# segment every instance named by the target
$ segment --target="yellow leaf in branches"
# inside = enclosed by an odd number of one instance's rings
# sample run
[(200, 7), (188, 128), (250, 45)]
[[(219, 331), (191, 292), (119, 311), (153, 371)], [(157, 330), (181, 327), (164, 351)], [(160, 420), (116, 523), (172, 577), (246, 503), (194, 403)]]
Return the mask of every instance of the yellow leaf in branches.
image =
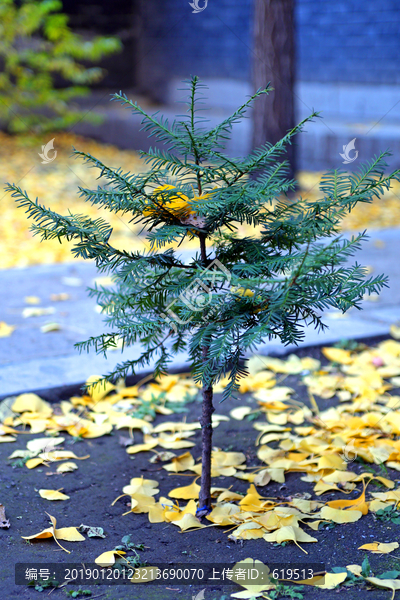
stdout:
[(43, 498), (49, 500), (66, 500), (70, 498), (69, 496), (62, 493), (58, 490), (40, 489), (39, 491), (39, 495)]
[(270, 371), (262, 370), (255, 374), (240, 379), (239, 384), (239, 392), (241, 393), (254, 392), (260, 389), (272, 388), (276, 383), (275, 375)]

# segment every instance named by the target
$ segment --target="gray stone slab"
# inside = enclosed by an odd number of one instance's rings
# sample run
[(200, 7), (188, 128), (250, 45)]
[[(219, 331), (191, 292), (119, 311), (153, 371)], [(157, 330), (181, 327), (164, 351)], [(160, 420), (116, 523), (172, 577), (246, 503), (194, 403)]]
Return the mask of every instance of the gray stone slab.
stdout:
[[(107, 359), (93, 353), (80, 355), (73, 347), (75, 343), (107, 330), (102, 317), (96, 310), (95, 299), (89, 297), (86, 291), (98, 274), (94, 265), (89, 263), (77, 262), (70, 264), (62, 264), (0, 271), (0, 320), (17, 327), (9, 338), (0, 338), (0, 396), (41, 388), (81, 383), (90, 375), (108, 373), (121, 360), (136, 358), (140, 351), (139, 345), (129, 348), (121, 355), (121, 351), (109, 352)], [(362, 304), (363, 310), (352, 309), (341, 319), (333, 311), (329, 311), (325, 320), (329, 328), (323, 333), (310, 328), (306, 329), (303, 347), (322, 343), (329, 344), (343, 338), (356, 339), (389, 333), (390, 324), (400, 320), (400, 268), (398, 259), (400, 235), (400, 228), (380, 231), (370, 231), (370, 237), (356, 257), (357, 262), (372, 268), (372, 275), (384, 273), (390, 277), (390, 288), (384, 290), (376, 301), (365, 300)], [(21, 313), (28, 306), (23, 298), (33, 295), (40, 297), (42, 307), (54, 307), (54, 314), (44, 316), (24, 318)], [(259, 352), (280, 354), (294, 350), (295, 346), (283, 347), (276, 339), (259, 347)], [(43, 333), (39, 327), (49, 321), (56, 322), (61, 326), (58, 331)], [(174, 359), (171, 366), (184, 369), (188, 356), (182, 353)], [(68, 292), (71, 298), (62, 302), (51, 302), (50, 295)]]
[[(344, 146), (356, 137), (356, 148), (359, 154), (358, 161), (371, 159), (374, 155), (389, 148), (394, 156), (387, 161), (390, 167), (398, 168), (400, 161), (400, 85), (382, 85), (300, 81), (295, 85), (295, 121), (299, 122), (315, 110), (320, 112), (323, 118), (307, 125), (306, 131), (300, 134), (295, 141), (297, 148), (297, 169), (302, 170), (353, 169), (357, 167), (357, 162), (344, 166), (340, 155)], [(158, 145), (153, 136), (149, 141), (146, 131), (141, 131), (141, 117), (131, 115), (131, 111), (114, 102), (109, 103), (109, 93), (97, 92), (80, 101), (85, 109), (100, 113), (105, 117), (104, 124), (95, 126), (80, 122), (74, 128), (74, 132), (93, 137), (107, 143), (111, 143), (123, 148), (148, 150), (149, 146)], [(202, 114), (210, 120), (207, 126), (214, 126), (229, 115), (246, 100), (251, 92), (251, 87), (247, 81), (218, 78), (205, 80), (209, 86), (204, 107), (209, 109)], [(179, 81), (174, 79), (170, 83), (163, 99), (164, 104), (157, 105), (140, 96), (133, 90), (127, 90), (127, 97), (135, 101), (151, 114), (158, 111), (170, 120), (185, 112), (186, 107), (175, 102), (182, 99), (184, 93), (175, 88), (183, 88)], [(250, 110), (247, 118), (234, 126), (226, 150), (229, 156), (244, 156), (251, 150), (252, 124)]]

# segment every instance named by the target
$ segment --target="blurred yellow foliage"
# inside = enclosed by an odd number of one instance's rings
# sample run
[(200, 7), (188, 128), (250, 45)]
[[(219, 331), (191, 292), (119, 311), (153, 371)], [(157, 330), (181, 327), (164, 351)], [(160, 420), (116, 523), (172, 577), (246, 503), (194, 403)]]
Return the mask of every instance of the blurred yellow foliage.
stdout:
[[(92, 206), (78, 196), (78, 186), (94, 189), (106, 181), (97, 178), (98, 170), (89, 168), (81, 160), (71, 157), (72, 146), (88, 153), (114, 168), (122, 168), (123, 172), (140, 172), (148, 168), (136, 152), (124, 150), (66, 133), (56, 133), (54, 146), (57, 156), (53, 161), (43, 165), (39, 156), (42, 146), (23, 143), (20, 139), (0, 132), (0, 173), (2, 183), (15, 182), (32, 197), (37, 197), (41, 203), (62, 214), (72, 213), (85, 214), (95, 218), (102, 216), (113, 226), (111, 242), (114, 246), (128, 250), (143, 250), (143, 245), (149, 247), (143, 236), (139, 234), (141, 228), (129, 222), (129, 215), (120, 216)], [(11, 195), (4, 193), (2, 197), (0, 228), (0, 268), (24, 267), (40, 264), (75, 261), (70, 251), (73, 244), (52, 240), (42, 244), (38, 236), (33, 237), (29, 229), (31, 224), (22, 210), (18, 209)], [(344, 220), (344, 230), (376, 229), (400, 225), (400, 184), (395, 182), (393, 189), (382, 198), (369, 205), (361, 204)], [(322, 173), (299, 172), (298, 176), (301, 196), (318, 199), (318, 185)], [(177, 196), (172, 208), (187, 210), (187, 198)], [(197, 239), (187, 239), (184, 244), (186, 249), (197, 249)], [(239, 226), (239, 234), (250, 235), (250, 226)]]

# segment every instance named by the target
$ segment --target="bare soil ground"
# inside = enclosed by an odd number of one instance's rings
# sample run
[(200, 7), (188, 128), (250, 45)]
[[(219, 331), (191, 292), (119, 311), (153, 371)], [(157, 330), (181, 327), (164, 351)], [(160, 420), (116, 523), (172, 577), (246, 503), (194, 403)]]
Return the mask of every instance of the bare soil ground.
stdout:
[[(366, 552), (357, 549), (362, 543), (399, 539), (400, 525), (376, 520), (374, 514), (368, 514), (358, 522), (321, 529), (311, 534), (318, 539), (318, 543), (306, 544), (307, 555), (292, 543), (282, 546), (266, 543), (263, 539), (244, 541), (243, 545), (231, 542), (225, 532), (228, 528), (214, 527), (183, 533), (171, 523), (149, 523), (147, 514), (121, 514), (128, 510), (128, 496), (111, 505), (131, 478), (141, 476), (159, 481), (160, 495), (165, 497), (172, 488), (189, 484), (193, 478), (169, 474), (160, 465), (149, 463), (150, 452), (129, 456), (119, 442), (119, 431), (110, 435), (91, 440), (75, 441), (67, 435), (63, 448), (72, 450), (79, 456), (90, 454), (90, 460), (79, 461), (79, 470), (72, 474), (48, 476), (47, 472), (56, 470), (51, 466), (29, 470), (24, 466), (12, 466), (7, 458), (14, 449), (24, 449), (28, 440), (38, 436), (23, 435), (13, 444), (0, 444), (0, 502), (4, 505), (11, 524), (10, 529), (0, 529), (0, 598), (28, 600), (51, 596), (51, 600), (65, 600), (68, 593), (79, 588), (75, 586), (39, 591), (24, 585), (15, 585), (14, 570), (16, 562), (43, 563), (92, 563), (96, 557), (120, 544), (123, 536), (131, 534), (131, 540), (146, 547), (139, 555), (150, 565), (165, 563), (175, 567), (188, 563), (224, 563), (228, 566), (248, 557), (283, 564), (323, 562), (327, 570), (352, 564), (361, 564)], [(90, 598), (113, 600), (189, 600), (205, 586), (172, 585), (85, 585), (81, 587), (92, 591)], [(214, 433), (214, 445), (222, 449), (245, 452), (248, 466), (260, 464), (256, 454), (255, 440), (257, 435), (252, 422), (231, 420), (220, 424)], [(83, 543), (60, 542), (72, 553), (67, 555), (52, 539), (28, 543), (20, 537), (36, 533), (49, 526), (46, 511), (56, 517), (58, 527), (86, 525), (103, 527), (106, 538), (89, 538)], [(368, 592), (368, 600), (390, 599), (390, 590), (374, 589), (367, 591), (365, 586), (340, 587), (334, 590), (323, 590), (303, 585), (301, 592), (305, 600), (328, 600), (338, 597), (351, 600), (362, 600)], [(263, 496), (282, 497), (301, 492), (312, 492), (312, 485), (300, 480), (301, 474), (288, 473), (285, 485), (272, 482), (259, 490)], [(374, 575), (393, 569), (400, 569), (400, 560), (392, 555), (368, 555)], [(222, 600), (243, 588), (217, 583), (205, 589), (204, 600)], [(37, 492), (41, 488), (61, 489), (72, 498), (65, 502), (50, 502), (41, 498)], [(248, 487), (248, 482), (226, 477), (213, 478), (213, 485), (232, 488), (236, 492), (244, 493)], [(220, 403), (216, 396), (216, 406), (218, 414), (228, 414), (232, 408), (251, 402), (256, 408), (256, 400), (243, 396), (237, 401)], [(297, 398), (308, 404), (306, 389), (297, 376), (289, 376), (284, 383), (295, 389)], [(200, 401), (186, 405), (191, 421), (200, 415)], [(299, 351), (300, 356), (312, 356), (326, 362), (318, 347)], [(43, 396), (50, 398), (69, 397), (71, 390), (57, 391), (48, 390)], [(193, 439), (197, 444), (191, 451), (196, 459), (200, 454), (200, 430)], [(343, 497), (337, 493), (328, 493), (319, 498), (325, 501)], [(335, 404), (336, 400), (319, 401), (321, 409)], [(350, 469), (361, 472), (363, 465), (353, 462)], [(394, 480), (400, 475), (388, 469), (388, 477)], [(360, 493), (357, 488), (347, 499), (357, 497)], [(181, 420), (182, 414), (167, 418)], [(157, 416), (155, 424), (166, 418)], [(379, 339), (365, 341), (371, 344)]]

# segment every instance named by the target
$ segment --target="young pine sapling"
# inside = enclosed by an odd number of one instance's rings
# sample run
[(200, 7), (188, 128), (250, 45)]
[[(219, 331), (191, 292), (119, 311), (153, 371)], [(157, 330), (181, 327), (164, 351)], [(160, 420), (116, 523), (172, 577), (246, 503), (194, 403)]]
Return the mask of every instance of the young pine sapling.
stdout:
[[(18, 186), (9, 184), (7, 188), (34, 221), (32, 230), (44, 239), (74, 240), (74, 256), (94, 260), (100, 271), (113, 274), (114, 288), (95, 287), (91, 292), (102, 307), (111, 330), (77, 345), (80, 350), (93, 349), (105, 353), (121, 339), (124, 347), (140, 341), (143, 349), (140, 357), (119, 364), (106, 378), (113, 381), (152, 363), (155, 378), (166, 373), (173, 354), (187, 350), (194, 379), (202, 385), (202, 469), (198, 516), (210, 511), (213, 387), (222, 377), (229, 375), (222, 399), (236, 393), (239, 378), (246, 374), (245, 355), (266, 340), (278, 337), (284, 345), (301, 342), (306, 324), (323, 330), (323, 311), (331, 306), (344, 312), (354, 306), (359, 308), (364, 293), (378, 292), (388, 283), (385, 276), (367, 277), (363, 266), (347, 263), (366, 236), (365, 232), (347, 239), (338, 236), (340, 221), (360, 202), (369, 203), (389, 188), (392, 179), (400, 180), (400, 170), (385, 176), (385, 152), (359, 168), (357, 173), (347, 174), (337, 169), (322, 176), (320, 200), (290, 199), (286, 194), (295, 190), (295, 182), (286, 178), (287, 166), (282, 159), (286, 147), (316, 113), (304, 120), (273, 146), (267, 143), (244, 158), (235, 159), (226, 155), (225, 148), (232, 126), (241, 120), (254, 100), (270, 91), (269, 87), (258, 91), (229, 117), (213, 128), (206, 129), (206, 119), (200, 115), (204, 87), (195, 76), (188, 83), (187, 115), (172, 123), (163, 117), (151, 116), (121, 93), (112, 97), (142, 117), (143, 126), (165, 149), (151, 148), (140, 155), (149, 166), (147, 171), (135, 175), (111, 168), (87, 153), (75, 150), (74, 154), (96, 168), (107, 183), (96, 190), (79, 188), (80, 196), (92, 204), (128, 217), (145, 228), (150, 250), (142, 252), (116, 249), (112, 244), (112, 229), (105, 220), (76, 215), (61, 216), (33, 200)], [(179, 255), (179, 247), (186, 238), (197, 241), (198, 252), (189, 257), (187, 249)]]

